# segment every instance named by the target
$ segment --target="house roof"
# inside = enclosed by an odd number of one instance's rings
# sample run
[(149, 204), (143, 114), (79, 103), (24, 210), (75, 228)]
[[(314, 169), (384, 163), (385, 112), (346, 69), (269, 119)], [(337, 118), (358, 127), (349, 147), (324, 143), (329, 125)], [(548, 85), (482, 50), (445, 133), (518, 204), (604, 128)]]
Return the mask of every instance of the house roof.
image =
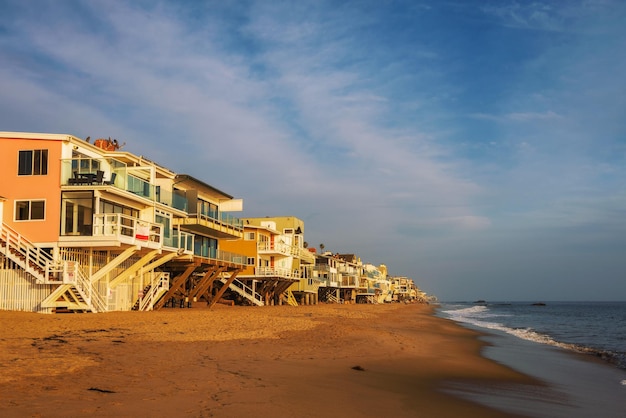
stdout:
[(246, 223), (246, 219), (241, 219), (244, 223), (244, 228), (247, 229), (265, 230), (275, 235), (280, 235), (280, 232), (267, 226), (253, 225)]
[(215, 196), (219, 198), (233, 199), (233, 196), (230, 195), (190, 175), (186, 174), (177, 174), (174, 180), (175, 184), (179, 184), (187, 186), (187, 187), (199, 189), (207, 194)]
[(37, 139), (69, 141), (72, 138), (79, 139), (69, 134), (60, 134), (40, 133), (22, 132), (18, 132), (0, 131), (0, 137), (4, 138), (29, 139)]

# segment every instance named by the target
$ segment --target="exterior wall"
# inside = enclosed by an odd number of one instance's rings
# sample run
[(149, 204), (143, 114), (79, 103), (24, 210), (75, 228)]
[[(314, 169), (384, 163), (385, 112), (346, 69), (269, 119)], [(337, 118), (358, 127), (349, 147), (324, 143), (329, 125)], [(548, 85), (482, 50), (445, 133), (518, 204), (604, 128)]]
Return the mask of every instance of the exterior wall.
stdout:
[[(60, 203), (60, 174), (61, 166), (60, 162), (63, 142), (58, 140), (0, 138), (0, 177), (2, 181), (0, 188), (0, 195), (6, 198), (3, 213), (3, 222), (21, 233), (32, 242), (52, 242), (57, 240), (59, 235)], [(18, 156), (20, 150), (34, 150), (37, 149), (48, 149), (48, 160), (47, 175), (34, 175), (18, 176)], [(45, 200), (45, 220), (15, 221), (15, 200), (32, 200)]]
[(296, 217), (277, 217), (275, 218), (270, 218), (276, 222), (276, 228), (280, 233), (284, 233), (284, 229), (292, 229), (295, 231), (299, 227), (304, 235), (304, 222)]
[(259, 231), (257, 229), (245, 228), (244, 226), (244, 238), (247, 232), (255, 232), (255, 240), (247, 240), (243, 239), (235, 240), (220, 240), (219, 243), (221, 249), (225, 251), (231, 252), (249, 257), (254, 257), (255, 261), (255, 265), (246, 265), (243, 271), (238, 274), (241, 276), (250, 276), (255, 274), (255, 266), (258, 265), (258, 261), (259, 257), (257, 251), (257, 244)]
[(6, 269), (0, 268), (0, 310), (24, 311), (44, 313), (51, 313), (53, 309), (45, 309), (41, 308), (41, 301), (45, 299), (54, 289), (56, 285), (41, 285), (35, 284), (34, 280), (29, 275), (22, 270), (14, 269)]
[[(274, 266), (291, 271), (291, 272), (300, 271), (301, 265), (306, 264), (301, 261), (301, 257), (306, 250), (308, 252), (304, 247), (304, 221), (296, 217), (291, 216), (287, 217), (246, 218), (246, 222), (250, 222), (251, 225), (262, 226), (276, 230), (280, 235), (274, 237), (275, 242), (283, 240), (285, 244), (299, 248), (301, 251), (301, 255), (278, 258), (275, 259)], [(291, 233), (285, 234), (285, 229), (292, 229)], [(294, 233), (298, 230), (298, 233)]]

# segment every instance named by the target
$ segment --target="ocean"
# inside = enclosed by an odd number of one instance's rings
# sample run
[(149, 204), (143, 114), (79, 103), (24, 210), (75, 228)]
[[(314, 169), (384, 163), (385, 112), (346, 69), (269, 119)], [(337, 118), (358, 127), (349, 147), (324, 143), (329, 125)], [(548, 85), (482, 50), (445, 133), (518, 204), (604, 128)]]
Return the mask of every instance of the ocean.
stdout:
[(522, 339), (559, 347), (568, 350), (593, 355), (622, 368), (626, 369), (626, 302), (551, 302), (543, 304), (534, 304), (529, 302), (495, 303), (460, 303), (442, 304), (440, 311), (445, 316), (456, 321), (470, 324), (482, 328), (502, 331)]
[(506, 411), (534, 417), (626, 417), (626, 302), (548, 302), (542, 303), (520, 302), (480, 302), (470, 303), (441, 303), (438, 309), (438, 316), (454, 320), (464, 326), (486, 333), (482, 339), (488, 343), (482, 354), (486, 357), (545, 382), (551, 389), (538, 392), (534, 389), (519, 387), (479, 388), (462, 385), (451, 386), (449, 391)]

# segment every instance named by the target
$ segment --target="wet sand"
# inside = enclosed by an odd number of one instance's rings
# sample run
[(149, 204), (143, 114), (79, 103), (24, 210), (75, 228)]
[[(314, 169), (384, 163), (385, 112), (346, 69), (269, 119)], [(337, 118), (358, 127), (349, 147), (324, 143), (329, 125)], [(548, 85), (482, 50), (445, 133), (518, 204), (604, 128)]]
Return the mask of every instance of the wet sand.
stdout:
[(213, 308), (167, 309), (155, 312), (116, 312), (101, 314), (67, 314), (49, 315), (0, 311), (0, 417), (55, 417), (110, 416), (163, 417), (167, 416), (218, 417), (265, 416), (270, 417), (351, 417), (374, 416), (414, 417), (503, 417), (515, 415), (493, 409), (441, 390), (452, 382), (471, 386), (514, 385), (539, 388), (537, 381), (479, 355), (484, 345), (477, 332), (459, 326), (451, 321), (435, 317), (429, 305), (336, 305), (256, 307), (229, 307), (217, 305)]
[(500, 409), (537, 418), (586, 418), (590, 417), (621, 418), (625, 416), (624, 408), (626, 404), (626, 371), (594, 356), (572, 352), (556, 347), (523, 340), (500, 331), (491, 330), (493, 332), (480, 338), (490, 344), (483, 349), (483, 356), (509, 366), (527, 375), (532, 376), (546, 383), (546, 387), (518, 386), (513, 390), (505, 385), (488, 388), (459, 385), (449, 385), (458, 390), (450, 392)]

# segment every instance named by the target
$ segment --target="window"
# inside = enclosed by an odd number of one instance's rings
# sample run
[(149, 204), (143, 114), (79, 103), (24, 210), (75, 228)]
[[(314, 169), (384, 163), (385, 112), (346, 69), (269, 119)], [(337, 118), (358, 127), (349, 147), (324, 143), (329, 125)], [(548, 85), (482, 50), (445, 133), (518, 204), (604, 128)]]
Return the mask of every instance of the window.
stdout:
[(45, 200), (24, 200), (22, 201), (15, 201), (15, 217), (16, 221), (41, 220), (45, 219)]
[(63, 192), (61, 196), (61, 235), (75, 235), (92, 236), (92, 231), (94, 199), (93, 192)]
[(255, 240), (255, 233), (253, 232), (245, 232), (244, 236), (244, 240), (251, 240), (251, 241)]
[(290, 235), (294, 233), (294, 230), (290, 228), (282, 230), (284, 231), (282, 232), (286, 235)]
[(212, 258), (216, 258), (217, 254), (217, 250), (218, 242), (216, 239), (202, 236), (196, 235), (194, 239), (194, 254), (203, 257)]
[(108, 214), (119, 213), (127, 216), (132, 218), (139, 219), (139, 210), (135, 209), (102, 199), (100, 201), (99, 213), (104, 214)]
[(169, 239), (172, 234), (172, 225), (171, 221), (172, 215), (169, 213), (161, 211), (162, 210), (155, 209), (155, 222), (163, 224), (163, 235), (165, 239)]
[(203, 200), (199, 200), (200, 208), (200, 212), (203, 217), (207, 217), (213, 219), (218, 220), (218, 207), (216, 204), (208, 202)]
[(18, 175), (47, 175), (48, 157), (48, 150), (44, 149), (38, 150), (23, 150), (19, 151), (18, 171)]
[(248, 257), (247, 260), (247, 265), (254, 266), (255, 264), (255, 258), (253, 257)]
[(117, 214), (124, 215), (120, 217), (121, 230), (120, 233), (127, 236), (133, 236), (133, 225), (134, 221), (139, 219), (139, 210), (101, 199), (99, 209), (99, 214)]

